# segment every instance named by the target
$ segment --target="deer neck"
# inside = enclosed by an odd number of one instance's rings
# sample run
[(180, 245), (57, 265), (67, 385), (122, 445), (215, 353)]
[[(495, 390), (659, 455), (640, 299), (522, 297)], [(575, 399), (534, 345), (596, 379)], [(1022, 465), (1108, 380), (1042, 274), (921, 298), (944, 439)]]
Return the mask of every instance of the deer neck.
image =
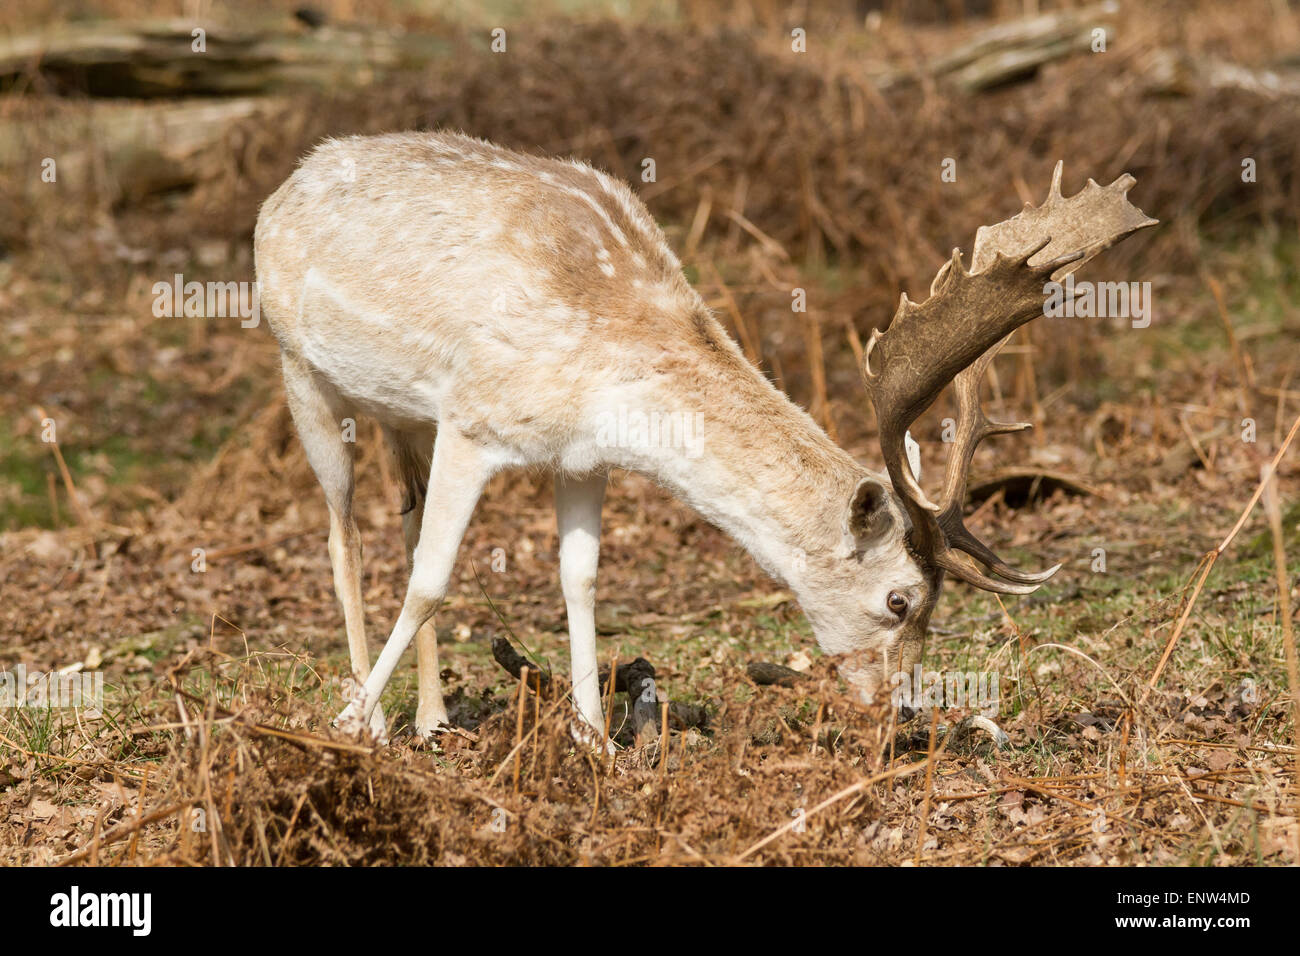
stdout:
[(866, 471), (833, 442), (816, 423), (755, 369), (716, 324), (709, 318), (704, 352), (678, 356), (669, 353), (656, 364), (646, 408), (659, 409), (671, 423), (681, 422), (684, 441), (659, 442), (653, 453), (626, 464), (633, 470), (647, 474), (742, 545), (770, 575), (788, 585), (802, 598), (807, 568), (828, 553), (843, 546), (843, 519), (852, 491)]

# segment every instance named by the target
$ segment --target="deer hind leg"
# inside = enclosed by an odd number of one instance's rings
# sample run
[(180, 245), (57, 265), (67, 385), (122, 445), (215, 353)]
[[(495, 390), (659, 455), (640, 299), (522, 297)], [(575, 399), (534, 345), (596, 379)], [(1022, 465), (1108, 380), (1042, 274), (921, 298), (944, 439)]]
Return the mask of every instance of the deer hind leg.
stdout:
[(407, 592), (397, 621), (361, 693), (339, 716), (336, 723), (345, 729), (356, 731), (371, 713), (402, 655), (426, 622), (432, 626), (432, 617), (447, 590), (459, 546), (470, 518), (485, 485), (492, 473), (491, 463), (482, 449), (452, 426), (444, 424), (439, 429), (435, 442), (425, 504), (417, 543), (414, 548)]
[[(342, 606), (353, 678), (363, 683), (371, 672), (365, 634), (361, 582), (361, 540), (352, 509), (354, 485), (354, 444), (344, 441), (343, 420), (352, 414), (338, 393), (303, 362), (285, 353), (282, 357), (287, 400), (301, 443), (326, 497), (330, 519), (328, 546), (336, 594)], [(386, 735), (386, 724), (381, 709), (376, 708), (371, 718), (370, 730), (380, 740)]]
[(558, 474), (555, 481), (557, 523), (560, 541), (559, 559), (561, 583), (566, 605), (570, 638), (573, 697), (579, 713), (597, 732), (597, 740), (603, 740), (605, 732), (596, 652), (595, 599), (602, 508), (607, 478), (603, 473), (580, 478)]
[[(414, 568), (414, 552), (419, 541), (424, 512), (433, 443), (432, 437), (393, 433), (386, 430), (385, 434), (394, 453), (403, 493), (402, 519), (408, 571)], [(420, 627), (416, 637), (419, 691), (415, 723), (416, 734), (427, 738), (449, 723), (440, 682), (435, 621), (431, 618)]]

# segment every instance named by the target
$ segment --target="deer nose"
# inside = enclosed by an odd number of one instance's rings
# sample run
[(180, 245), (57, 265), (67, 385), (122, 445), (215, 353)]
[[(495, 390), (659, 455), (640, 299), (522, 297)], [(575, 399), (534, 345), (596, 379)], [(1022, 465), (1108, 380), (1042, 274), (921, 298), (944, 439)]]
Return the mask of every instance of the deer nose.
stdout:
[(917, 714), (917, 709), (908, 704), (900, 701), (897, 706), (898, 721), (904, 723), (911, 720)]

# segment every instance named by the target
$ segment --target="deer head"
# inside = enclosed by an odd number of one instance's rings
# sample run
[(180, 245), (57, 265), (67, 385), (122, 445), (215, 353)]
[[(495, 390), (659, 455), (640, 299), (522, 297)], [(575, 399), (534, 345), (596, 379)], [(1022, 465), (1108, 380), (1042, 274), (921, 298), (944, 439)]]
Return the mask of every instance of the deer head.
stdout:
[[(968, 469), (977, 445), (987, 436), (1025, 430), (1030, 424), (991, 422), (980, 405), (979, 388), (986, 368), (1013, 332), (1042, 313), (1051, 286), (1104, 250), (1155, 221), (1127, 201), (1126, 193), (1136, 181), (1125, 173), (1104, 189), (1091, 179), (1082, 191), (1066, 199), (1060, 189), (1062, 165), (1058, 162), (1046, 202), (1027, 206), (1014, 218), (977, 230), (969, 271), (959, 250), (938, 270), (927, 299), (918, 304), (904, 296), (886, 329), (873, 331), (864, 354), (863, 378), (878, 420), (880, 444), (892, 488), (865, 478), (848, 509), (857, 534), (874, 529), (857, 555), (875, 551), (868, 563), (873, 586), (872, 603), (899, 610), (895, 621), (869, 615), (866, 638), (858, 636), (841, 670), (863, 698), (872, 698), (893, 673), (906, 673), (920, 658), (922, 641), (945, 572), (978, 588), (1002, 594), (1027, 594), (1049, 579), (1061, 565), (1033, 574), (1011, 568), (963, 525), (963, 511)], [(909, 428), (951, 382), (955, 387), (958, 410), (955, 440), (947, 458), (941, 498), (933, 502), (921, 488), (915, 455), (909, 455)], [(809, 608), (810, 617), (817, 623), (817, 609)]]

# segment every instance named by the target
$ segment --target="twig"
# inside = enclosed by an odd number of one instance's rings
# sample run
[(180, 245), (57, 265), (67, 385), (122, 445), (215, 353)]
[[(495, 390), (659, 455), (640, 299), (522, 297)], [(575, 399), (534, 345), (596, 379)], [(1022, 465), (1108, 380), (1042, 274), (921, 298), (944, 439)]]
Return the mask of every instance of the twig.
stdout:
[(56, 479), (52, 473), (46, 472), (47, 486), (47, 492), (50, 503), (52, 527), (58, 528), (60, 524), (60, 513), (58, 504)]
[[(617, 673), (617, 653), (614, 654), (609, 671), (609, 677), (606, 682), (607, 686), (605, 711), (604, 740), (609, 742), (615, 690), (616, 692), (615, 681)], [(599, 792), (597, 789), (597, 797)]]
[(931, 711), (931, 723), (926, 762), (926, 771), (924, 793), (913, 860), (919, 865), (924, 842), (928, 827), (933, 779), (933, 770), (938, 756), (946, 745), (948, 740), (946, 736), (938, 751), (935, 746), (938, 724), (939, 709), (935, 706)]
[[(80, 525), (88, 529), (93, 529), (95, 525), (95, 520), (78, 497), (73, 480), (56, 437), (48, 443), (54, 456), (73, 509), (76, 514)], [(47, 417), (42, 407), (37, 407), (37, 413), (43, 422)]]
[(277, 857), (276, 865), (279, 866), (283, 863), (288, 847), (288, 842), (299, 814), (303, 805), (307, 799), (308, 793), (304, 791), (299, 797), (296, 803), (287, 826), (285, 834), (281, 841), (280, 851)]
[[(1277, 488), (1278, 483), (1276, 473), (1271, 471), (1265, 475), (1266, 487), (1264, 505), (1272, 536), (1278, 597), (1278, 612), (1280, 617), (1288, 671), (1288, 681), (1293, 703), (1293, 741), (1300, 750), (1300, 665), (1297, 660), (1297, 651), (1291, 617), (1290, 586), (1283, 540), (1282, 520)], [(1295, 819), (1300, 822), (1300, 754), (1295, 760), (1296, 796)], [(1295, 852), (1297, 861), (1300, 861), (1300, 827), (1297, 827)]]
[[(501, 775), (510, 764), (525, 743), (527, 738), (520, 739), (511, 750), (500, 762), (488, 782), (488, 787), (494, 786)], [(567, 698), (561, 697), (550, 703), (544, 718), (549, 719), (556, 713), (561, 705)], [(524, 690), (521, 684), (521, 695)]]
[[(1246, 357), (1242, 351), (1227, 308), (1221, 284), (1214, 278), (1207, 275), (1203, 275), (1204, 280), (1211, 292), (1227, 334), (1234, 361), (1242, 375), (1241, 385), (1246, 388), (1254, 389), (1255, 383), (1253, 372)], [(1239, 401), (1243, 398), (1239, 395)]]
[[(1273, 746), (1254, 746), (1193, 740), (1182, 738), (1164, 738), (1161, 742), (1165, 744), (1178, 744), (1192, 747), (1216, 749), (1235, 750), (1273, 754), (1288, 754), (1300, 756), (1300, 748)], [(1258, 772), (1259, 768), (1253, 768), (1253, 772)]]
[(93, 841), (90, 845), (70, 855), (56, 865), (67, 866), (86, 858), (99, 847), (115, 842), (149, 824), (192, 806), (193, 801), (188, 800), (169, 805), (142, 817), (138, 817), (117, 827)]
[[(219, 721), (215, 716), (208, 722), (213, 724), (229, 720), (254, 733), (265, 736), (273, 736), (287, 741), (303, 749), (312, 747), (365, 755), (374, 753), (375, 748), (345, 741), (338, 741), (309, 734), (286, 731), (250, 720), (213, 702), (214, 716), (218, 711), (222, 716)], [(184, 716), (184, 710), (179, 698), (184, 697), (199, 705), (205, 704), (203, 698), (182, 689), (174, 681), (175, 674), (173, 669), (173, 686), (178, 696), (177, 702)], [(194, 717), (190, 722), (202, 728), (204, 722)]]
[(682, 256), (683, 260), (687, 262), (693, 261), (698, 245), (707, 226), (712, 208), (712, 190), (708, 183), (704, 183), (701, 187), (696, 210), (689, 229)]
[(782, 244), (759, 228), (740, 212), (733, 208), (729, 208), (724, 212), (733, 222), (758, 242), (768, 252), (784, 262), (791, 262), (791, 256)]
[(809, 312), (804, 317), (803, 328), (808, 365), (812, 388), (812, 400), (810, 404), (810, 414), (821, 422), (828, 435), (833, 441), (837, 441), (838, 437), (831, 411), (831, 403), (828, 395), (824, 351), (822, 345), (820, 322), (815, 312)]
[[(1125, 826), (1149, 832), (1159, 832), (1143, 824), (1111, 813), (1102, 806), (1091, 804), (1070, 796), (1052, 788), (1034, 784), (1030, 780), (1010, 775), (1006, 775), (1004, 780), (1026, 790), (1034, 792), (1046, 797), (1062, 801), (1092, 813), (1100, 812), (1106, 819), (1115, 821)], [(1117, 795), (1113, 793), (1101, 796), (1102, 798)]]
[(669, 703), (666, 699), (662, 704), (661, 709), (660, 763), (659, 768), (661, 777), (666, 775), (668, 763), (668, 752), (670, 736), (669, 731)]
[(724, 306), (732, 318), (746, 356), (753, 365), (762, 368), (763, 358), (761, 343), (755, 336), (737, 305), (731, 292), (717, 268), (711, 262), (708, 267), (722, 294)]
[(868, 787), (885, 780), (912, 774), (924, 768), (928, 761), (921, 760), (890, 769), (859, 781), (847, 787), (823, 801), (801, 817), (796, 817), (750, 847), (736, 858), (736, 863), (743, 860), (791, 829), (802, 821), (806, 823), (807, 819), (839, 801), (855, 794)]
[[(145, 797), (148, 785), (149, 775), (149, 768), (146, 767), (143, 776), (137, 804), (136, 813), (137, 817), (143, 813)], [(133, 861), (136, 854), (138, 842), (138, 833), (133, 833), (131, 839), (128, 849), (128, 861)]]
[(205, 552), (205, 561), (211, 561), (236, 556), (246, 553), (265, 549), (314, 532), (316, 528), (309, 528), (290, 532), (268, 539), (241, 545)]
[(1268, 814), (1273, 812), (1271, 808), (1257, 803), (1249, 803), (1190, 789), (1186, 791), (1194, 798), (1236, 807), (1253, 810), (1257, 812)]
[[(1200, 574), (1159, 662), (1138, 702), (1139, 706), (1143, 705), (1156, 686), (1189, 619), (1191, 612), (1209, 574), (1219, 556), (1224, 553), (1241, 529), (1260, 498), (1268, 481), (1266, 477), (1258, 486), (1236, 523), (1219, 545), (1203, 557), (1199, 569)], [(1300, 416), (1297, 416), (1285, 440), (1272, 460), (1266, 467), (1267, 475), (1271, 477), (1300, 428)]]
[(521, 765), (521, 758), (520, 747), (522, 743), (522, 734), (524, 718), (524, 709), (527, 696), (527, 680), (529, 672), (528, 666), (524, 665), (521, 670), (516, 719), (516, 738), (514, 768), (514, 792), (518, 794), (519, 788)]

